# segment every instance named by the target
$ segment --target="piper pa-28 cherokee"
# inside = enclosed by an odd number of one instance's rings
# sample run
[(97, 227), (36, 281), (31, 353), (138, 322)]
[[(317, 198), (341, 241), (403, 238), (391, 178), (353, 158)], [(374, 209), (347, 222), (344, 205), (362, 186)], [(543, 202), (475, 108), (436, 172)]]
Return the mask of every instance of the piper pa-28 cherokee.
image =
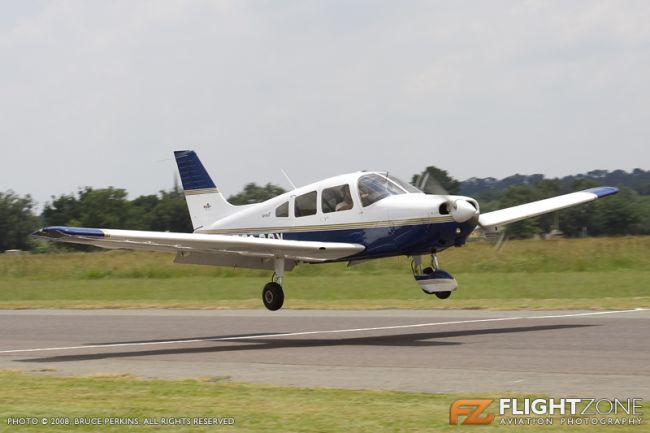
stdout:
[[(282, 284), (285, 271), (290, 271), (299, 263), (320, 263), (346, 261), (352, 264), (371, 259), (404, 255), (411, 257), (413, 274), (423, 291), (445, 300), (457, 286), (455, 278), (438, 267), (437, 253), (450, 247), (461, 247), (476, 228), (488, 234), (497, 232), (510, 223), (587, 202), (616, 193), (618, 189), (611, 187), (598, 187), (482, 214), (477, 201), (469, 197), (427, 194), (408, 183), (382, 172), (358, 172), (330, 178), (290, 191), (261, 203), (239, 206), (231, 205), (218, 190), (194, 151), (176, 151), (175, 156), (195, 233), (178, 233), (53, 226), (40, 229), (35, 236), (54, 241), (92, 245), (104, 248), (176, 252), (175, 263), (225, 266), (273, 270), (271, 281), (264, 286), (262, 294), (263, 304), (270, 310), (280, 310), (284, 301)], [(423, 266), (423, 258), (430, 258), (429, 264)]]

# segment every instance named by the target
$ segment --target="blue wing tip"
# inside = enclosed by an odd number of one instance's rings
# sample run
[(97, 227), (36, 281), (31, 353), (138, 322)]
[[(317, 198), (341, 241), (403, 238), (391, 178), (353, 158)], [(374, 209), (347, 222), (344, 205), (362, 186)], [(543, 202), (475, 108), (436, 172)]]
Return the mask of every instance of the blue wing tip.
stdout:
[(56, 226), (48, 226), (50, 227), (45, 227), (34, 233), (32, 236), (48, 238), (59, 238), (67, 235), (74, 236), (105, 237), (104, 233), (101, 229), (93, 228), (76, 227)]
[(619, 192), (618, 188), (614, 187), (604, 186), (602, 187), (597, 187), (584, 190), (584, 192), (588, 192), (593, 194), (600, 198), (615, 194)]

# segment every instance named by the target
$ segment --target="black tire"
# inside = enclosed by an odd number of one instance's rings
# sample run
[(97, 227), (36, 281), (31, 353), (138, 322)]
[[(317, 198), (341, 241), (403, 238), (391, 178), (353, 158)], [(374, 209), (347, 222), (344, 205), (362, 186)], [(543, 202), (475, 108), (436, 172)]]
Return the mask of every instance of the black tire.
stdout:
[(450, 297), (451, 293), (451, 291), (445, 291), (441, 292), (435, 292), (435, 295), (440, 299), (446, 299)]
[(273, 311), (279, 310), (282, 306), (284, 301), (284, 295), (282, 287), (280, 284), (273, 282), (268, 282), (264, 287), (262, 295), (262, 299), (265, 306), (268, 310)]

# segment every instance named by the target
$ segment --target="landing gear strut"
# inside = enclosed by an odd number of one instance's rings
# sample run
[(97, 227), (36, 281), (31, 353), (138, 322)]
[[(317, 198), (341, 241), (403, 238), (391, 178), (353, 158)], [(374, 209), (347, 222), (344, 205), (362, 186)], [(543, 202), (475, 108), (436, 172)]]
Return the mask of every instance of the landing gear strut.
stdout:
[(275, 258), (274, 265), (275, 271), (272, 278), (272, 281), (265, 285), (262, 292), (262, 298), (264, 305), (268, 310), (273, 311), (279, 310), (282, 306), (284, 301), (284, 293), (282, 288), (282, 284), (284, 271), (284, 257), (279, 257)]
[(456, 289), (457, 283), (454, 277), (447, 272), (439, 268), (437, 257), (434, 252), (431, 256), (431, 265), (423, 268), (421, 256), (413, 256), (412, 264), (412, 270), (416, 281), (424, 292), (428, 294), (434, 294), (440, 299), (445, 299), (449, 297), (452, 291)]

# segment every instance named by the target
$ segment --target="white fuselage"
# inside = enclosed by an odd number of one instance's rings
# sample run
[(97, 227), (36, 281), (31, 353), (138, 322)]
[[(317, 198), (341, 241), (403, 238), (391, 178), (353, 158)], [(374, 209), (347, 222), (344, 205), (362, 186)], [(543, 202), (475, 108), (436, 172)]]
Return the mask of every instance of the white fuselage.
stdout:
[[(199, 228), (196, 233), (232, 234), (289, 239), (354, 241), (361, 242), (371, 249), (379, 246), (379, 255), (403, 254), (410, 249), (411, 245), (401, 245), (393, 239), (401, 231), (417, 228), (419, 236), (423, 238), (422, 229), (430, 232), (435, 227), (439, 227), (441, 232), (436, 239), (421, 244), (418, 239), (408, 241), (417, 250), (425, 248), (425, 252), (442, 249), (458, 243), (455, 235), (467, 236), (474, 227), (461, 229), (461, 233), (456, 233), (461, 225), (469, 226), (465, 222), (459, 223), (446, 210), (445, 204), (458, 200), (467, 201), (473, 205), (478, 215), (478, 204), (471, 198), (456, 196), (427, 195), (412, 188), (410, 192), (396, 183), (388, 185), (393, 193), (370, 203), (364, 197), (365, 188), (361, 179), (366, 179), (370, 176), (384, 176), (376, 172), (356, 172), (330, 178), (292, 190), (262, 203), (237, 207), (236, 211), (206, 227)], [(348, 204), (345, 210), (335, 210), (326, 203), (329, 194), (342, 186), (349, 186)], [(306, 196), (310, 202), (310, 215), (301, 215), (300, 203), (304, 201)], [(312, 201), (316, 209), (311, 209)], [(384, 178), (386, 183), (393, 181)], [(400, 233), (410, 238), (409, 234)]]

